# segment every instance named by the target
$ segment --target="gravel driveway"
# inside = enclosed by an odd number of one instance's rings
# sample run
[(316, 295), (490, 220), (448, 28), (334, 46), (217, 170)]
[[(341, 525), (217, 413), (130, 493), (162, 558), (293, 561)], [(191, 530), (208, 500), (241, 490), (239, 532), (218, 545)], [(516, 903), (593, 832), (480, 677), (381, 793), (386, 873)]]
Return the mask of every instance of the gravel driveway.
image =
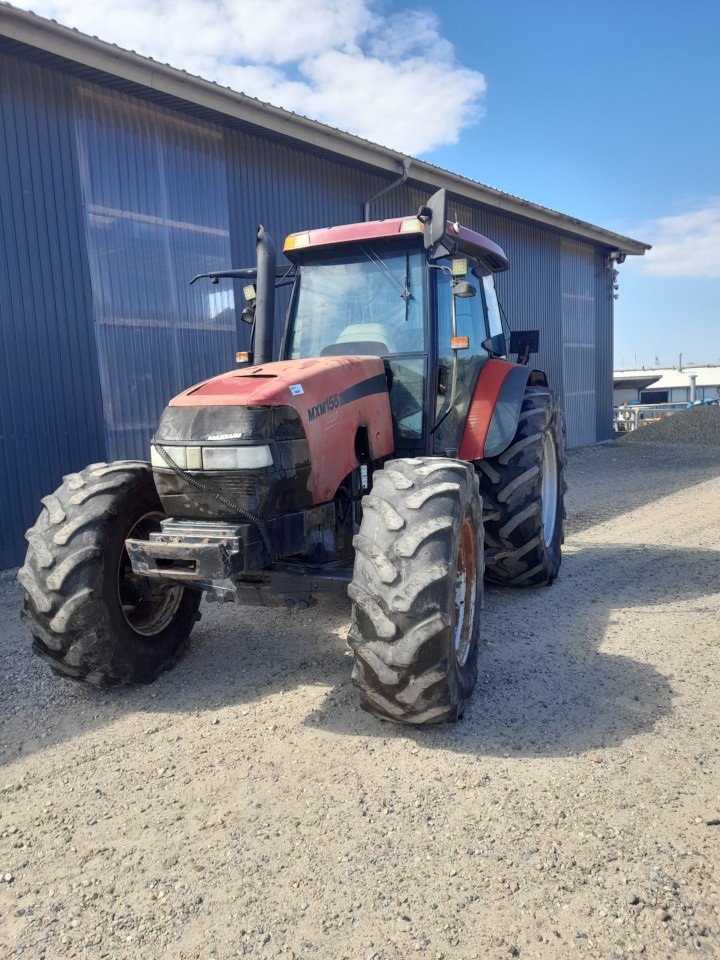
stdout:
[(18, 620), (19, 589), (8, 577), (0, 586), (0, 649), (3, 655), (0, 719), (0, 956), (206, 959), (240, 957), (370, 960), (523, 958), (720, 957), (718, 745), (718, 649), (720, 594), (720, 447), (654, 447), (645, 443), (596, 447), (571, 453), (568, 538), (561, 576), (551, 589), (487, 592), (478, 689), (465, 720), (456, 726), (413, 730), (382, 723), (357, 709), (345, 644), (349, 609), (342, 603), (297, 614), (206, 605), (187, 658), (154, 686), (102, 694), (57, 678), (29, 652), (28, 636)]

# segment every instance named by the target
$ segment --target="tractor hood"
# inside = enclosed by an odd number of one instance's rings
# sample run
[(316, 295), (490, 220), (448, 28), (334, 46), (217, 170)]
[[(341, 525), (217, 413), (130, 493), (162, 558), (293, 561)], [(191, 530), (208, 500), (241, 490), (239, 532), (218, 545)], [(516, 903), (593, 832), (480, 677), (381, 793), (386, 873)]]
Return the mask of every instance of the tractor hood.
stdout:
[(287, 467), (293, 457), (281, 445), (288, 443), (306, 443), (305, 463), (310, 472), (309, 487), (314, 505), (334, 498), (339, 485), (358, 465), (358, 450), (366, 450), (373, 461), (392, 454), (394, 446), (388, 387), (384, 364), (380, 358), (365, 356), (333, 357), (273, 362), (226, 373), (194, 386), (175, 397), (163, 413), (155, 439), (162, 444), (255, 444), (262, 443), (281, 444), (273, 458), (281, 458)]
[[(170, 406), (266, 406), (289, 405), (299, 412), (304, 422), (310, 423), (327, 412), (361, 397), (387, 391), (384, 365), (381, 359), (374, 357), (340, 357), (279, 361), (225, 373), (190, 388), (170, 401)], [(324, 404), (328, 410), (319, 410)]]

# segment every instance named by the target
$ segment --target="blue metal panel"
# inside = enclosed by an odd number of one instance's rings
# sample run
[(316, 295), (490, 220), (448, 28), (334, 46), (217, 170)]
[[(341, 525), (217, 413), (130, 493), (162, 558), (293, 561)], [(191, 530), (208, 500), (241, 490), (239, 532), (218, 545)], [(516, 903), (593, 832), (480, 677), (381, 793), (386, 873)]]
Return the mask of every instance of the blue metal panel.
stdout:
[(595, 268), (595, 256), (592, 248), (573, 240), (563, 239), (561, 245), (562, 319), (564, 399), (568, 441), (571, 447), (595, 442), (597, 432), (596, 415)]
[(139, 101), (129, 96), (78, 81), (75, 88), (77, 146), (87, 221), (86, 227), (108, 450), (110, 458), (147, 457), (149, 441), (166, 401), (186, 386), (230, 367), (235, 359), (235, 314), (232, 289), (200, 283), (190, 287), (187, 282), (197, 273), (231, 266), (223, 132), (217, 126)]
[(596, 381), (596, 441), (612, 439), (613, 383), (614, 323), (613, 279), (611, 270), (606, 265), (606, 251), (595, 249), (595, 305)]
[(11, 56), (0, 56), (0, 235), (3, 255), (0, 259), (0, 505), (0, 568), (20, 563), (24, 553), (23, 531), (34, 522), (40, 508), (40, 498), (57, 487), (63, 474), (104, 458), (100, 392), (89, 299), (89, 278), (86, 263), (67, 79)]

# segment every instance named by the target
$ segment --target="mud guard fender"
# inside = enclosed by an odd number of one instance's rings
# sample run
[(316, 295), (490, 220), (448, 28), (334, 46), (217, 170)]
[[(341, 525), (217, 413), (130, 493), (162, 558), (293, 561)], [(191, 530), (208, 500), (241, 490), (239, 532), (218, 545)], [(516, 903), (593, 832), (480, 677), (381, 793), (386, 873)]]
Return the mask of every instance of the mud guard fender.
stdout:
[(489, 359), (483, 364), (471, 400), (459, 450), (459, 457), (464, 460), (471, 461), (497, 456), (510, 445), (516, 433), (523, 400), (528, 383), (535, 385), (547, 385), (547, 379), (542, 371), (532, 369), (525, 365), (515, 364), (505, 360)]

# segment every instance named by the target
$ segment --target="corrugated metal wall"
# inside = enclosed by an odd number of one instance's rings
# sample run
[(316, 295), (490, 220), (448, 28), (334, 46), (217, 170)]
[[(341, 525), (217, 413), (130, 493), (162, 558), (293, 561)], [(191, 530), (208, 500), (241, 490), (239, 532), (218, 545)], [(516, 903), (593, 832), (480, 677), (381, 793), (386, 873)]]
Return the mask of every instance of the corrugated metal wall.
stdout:
[(0, 232), (2, 250), (0, 273), (0, 569), (19, 563), (24, 553), (23, 533), (39, 513), (41, 498), (57, 486), (63, 474), (105, 457), (102, 408), (91, 312), (90, 286), (75, 153), (75, 140), (68, 86), (52, 73), (13, 58), (0, 56)]
[(614, 334), (613, 323), (614, 304), (613, 277), (606, 261), (607, 251), (595, 248), (594, 254), (595, 262), (595, 354), (596, 368), (595, 383), (596, 429), (595, 442), (612, 439)]
[[(232, 366), (236, 349), (248, 328), (239, 323), (231, 287), (187, 283), (194, 273), (253, 263), (255, 228), (262, 221), (279, 245), (289, 231), (363, 219), (362, 201), (388, 184), (388, 179), (347, 162), (316, 155), (310, 149), (203, 120), (0, 53), (0, 99), (6, 146), (0, 162), (0, 207), (7, 256), (0, 273), (5, 383), (0, 385), (1, 493), (13, 508), (0, 516), (0, 566), (20, 560), (22, 531), (36, 516), (38, 499), (56, 485), (62, 472), (98, 458), (146, 457), (149, 440), (166, 400), (187, 385)], [(547, 370), (551, 383), (566, 402), (570, 446), (610, 436), (612, 381), (612, 302), (601, 250), (547, 229), (467, 203), (451, 201), (450, 215), (498, 241), (511, 258), (511, 270), (498, 278), (498, 290), (513, 329), (541, 328), (540, 366)], [(428, 196), (410, 182), (374, 204), (372, 217), (401, 215), (416, 209)]]

